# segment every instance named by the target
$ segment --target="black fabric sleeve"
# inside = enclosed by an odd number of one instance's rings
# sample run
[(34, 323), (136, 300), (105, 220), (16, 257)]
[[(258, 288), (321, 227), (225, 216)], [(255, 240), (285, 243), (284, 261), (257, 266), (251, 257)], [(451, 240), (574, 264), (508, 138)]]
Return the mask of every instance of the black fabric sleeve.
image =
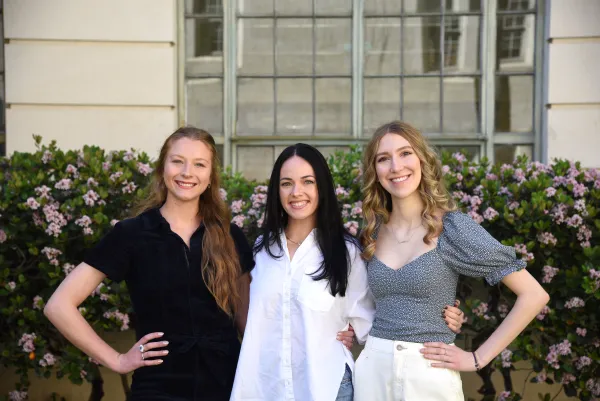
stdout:
[(131, 265), (131, 246), (132, 236), (126, 234), (124, 226), (122, 222), (118, 222), (100, 241), (97, 245), (88, 251), (84, 259), (84, 262), (105, 274), (110, 279), (116, 282), (124, 280), (129, 272)]
[(248, 273), (254, 268), (255, 264), (252, 250), (245, 235), (241, 229), (236, 225), (232, 223), (230, 227), (230, 232), (234, 241), (237, 251), (239, 256), (241, 269), (243, 274)]

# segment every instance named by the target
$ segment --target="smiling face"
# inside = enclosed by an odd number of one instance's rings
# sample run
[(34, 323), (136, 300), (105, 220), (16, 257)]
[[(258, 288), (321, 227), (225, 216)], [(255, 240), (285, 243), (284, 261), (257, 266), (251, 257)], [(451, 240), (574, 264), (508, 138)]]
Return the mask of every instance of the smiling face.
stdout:
[(317, 183), (314, 171), (311, 165), (305, 160), (298, 156), (293, 156), (283, 163), (280, 174), (279, 190), (279, 194), (282, 206), (287, 214), (289, 219), (302, 220), (309, 218), (316, 219), (316, 211), (318, 207), (318, 192)]
[(418, 190), (421, 180), (421, 162), (411, 145), (403, 136), (393, 133), (388, 133), (383, 136), (380, 141), (377, 150), (375, 160), (375, 164), (378, 181), (387, 192), (394, 198), (404, 199), (413, 196), (418, 196)]
[(210, 183), (212, 163), (212, 153), (209, 147), (202, 141), (185, 138), (181, 138), (171, 143), (165, 161), (163, 177), (165, 185), (168, 191), (167, 197), (173, 197), (181, 202), (198, 201), (199, 197), (206, 189)]

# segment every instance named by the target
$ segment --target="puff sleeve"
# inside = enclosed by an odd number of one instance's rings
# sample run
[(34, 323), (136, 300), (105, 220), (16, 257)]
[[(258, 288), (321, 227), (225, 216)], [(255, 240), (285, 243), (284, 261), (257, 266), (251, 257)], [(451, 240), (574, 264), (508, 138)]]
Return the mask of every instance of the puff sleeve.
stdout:
[(444, 261), (448, 265), (459, 274), (474, 277), (484, 277), (490, 285), (495, 285), (508, 275), (526, 267), (526, 261), (517, 259), (514, 248), (503, 245), (494, 238), (483, 228), (466, 214), (459, 212), (449, 212), (444, 219), (444, 227), (438, 243), (439, 253)]

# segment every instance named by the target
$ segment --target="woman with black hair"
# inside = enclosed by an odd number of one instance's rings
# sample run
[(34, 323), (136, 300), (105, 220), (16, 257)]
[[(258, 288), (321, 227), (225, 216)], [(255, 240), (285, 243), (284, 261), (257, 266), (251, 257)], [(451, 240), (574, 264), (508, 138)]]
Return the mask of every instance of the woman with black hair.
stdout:
[(358, 341), (363, 342), (371, 328), (374, 312), (374, 303), (368, 287), (366, 271), (357, 241), (345, 230), (334, 189), (333, 180), (325, 159), (317, 149), (305, 144), (296, 144), (285, 149), (277, 159), (271, 175), (262, 234), (254, 247), (256, 267), (252, 273), (249, 313), (231, 400), (274, 401), (288, 400), (351, 401), (353, 397), (352, 375), (353, 357), (349, 350), (335, 338), (341, 330), (346, 330), (349, 324), (353, 325)]

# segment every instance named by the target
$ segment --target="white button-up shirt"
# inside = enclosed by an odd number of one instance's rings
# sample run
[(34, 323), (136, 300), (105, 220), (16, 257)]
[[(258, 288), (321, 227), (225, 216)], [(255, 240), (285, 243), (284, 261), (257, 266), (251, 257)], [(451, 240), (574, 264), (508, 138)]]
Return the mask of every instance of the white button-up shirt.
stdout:
[(359, 342), (364, 342), (371, 328), (375, 310), (373, 298), (368, 286), (366, 269), (356, 245), (347, 244), (351, 263), (347, 291), (344, 297), (331, 295), (327, 280), (314, 281), (311, 277), (320, 267), (322, 256), (313, 230), (299, 247), (290, 262), (285, 236), (282, 232), (283, 253), (276, 244), (272, 247), (274, 255), (283, 254), (278, 260), (271, 257), (264, 249), (256, 255), (256, 266), (252, 272), (249, 313), (231, 397), (231, 401), (335, 401), (347, 364), (353, 369), (354, 362), (351, 354), (336, 337), (337, 333), (352, 324)]

